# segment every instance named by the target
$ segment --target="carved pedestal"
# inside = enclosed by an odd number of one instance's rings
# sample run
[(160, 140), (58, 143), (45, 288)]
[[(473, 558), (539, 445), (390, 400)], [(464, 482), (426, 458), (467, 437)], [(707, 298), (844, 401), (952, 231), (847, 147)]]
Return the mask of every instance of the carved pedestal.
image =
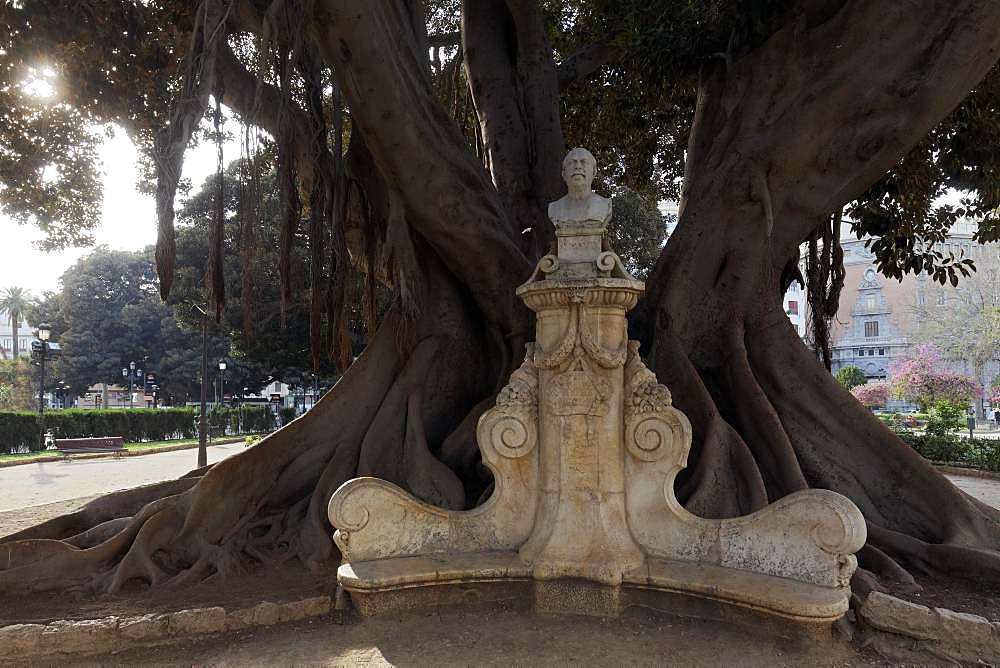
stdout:
[(560, 255), (543, 257), (533, 277), (516, 292), (537, 315), (536, 340), (491, 409), (479, 421), (477, 435), (482, 457), (496, 479), (493, 495), (483, 506), (467, 511), (449, 511), (430, 506), (388, 482), (371, 478), (354, 479), (339, 487), (329, 503), (329, 515), (344, 561), (337, 575), (361, 613), (373, 614), (382, 610), (486, 600), (533, 607), (540, 611), (614, 615), (629, 604), (656, 607), (676, 613), (738, 620), (747, 615), (826, 625), (847, 611), (850, 577), (857, 565), (853, 553), (865, 543), (866, 527), (860, 512), (847, 498), (825, 490), (798, 491), (749, 516), (718, 520), (701, 519), (687, 512), (674, 497), (673, 482), (686, 461), (691, 442), (690, 422), (671, 403), (671, 394), (642, 363), (636, 342), (627, 340), (626, 312), (634, 306), (644, 286), (626, 273), (615, 253), (601, 252), (599, 235), (559, 237)]

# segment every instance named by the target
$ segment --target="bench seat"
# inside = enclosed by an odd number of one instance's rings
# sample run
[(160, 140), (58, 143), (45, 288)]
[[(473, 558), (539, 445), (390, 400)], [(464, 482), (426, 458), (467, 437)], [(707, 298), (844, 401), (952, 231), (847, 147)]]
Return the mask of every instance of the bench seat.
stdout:
[(54, 442), (56, 450), (60, 453), (67, 456), (76, 453), (98, 453), (109, 452), (119, 456), (127, 451), (125, 447), (123, 437), (102, 437), (96, 438), (56, 439)]

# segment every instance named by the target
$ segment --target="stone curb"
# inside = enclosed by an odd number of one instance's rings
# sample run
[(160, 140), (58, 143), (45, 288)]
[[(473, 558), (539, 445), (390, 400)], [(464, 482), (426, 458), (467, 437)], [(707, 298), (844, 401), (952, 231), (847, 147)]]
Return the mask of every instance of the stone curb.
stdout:
[[(43, 456), (18, 460), (12, 460), (0, 461), (0, 468), (31, 464), (51, 461), (58, 462), (72, 459), (73, 461), (92, 459), (98, 459), (114, 457), (114, 453), (87, 453), (68, 457), (60, 456)], [(177, 445), (139, 451), (128, 451), (117, 456), (134, 457), (198, 448), (198, 443), (192, 444)], [(245, 438), (229, 438), (225, 439), (218, 439), (207, 445), (210, 447), (243, 442)]]
[(871, 592), (859, 610), (862, 619), (873, 628), (906, 638), (908, 647), (900, 647), (901, 643), (895, 642), (896, 646), (904, 649), (927, 652), (937, 657), (960, 662), (1000, 662), (1000, 623), (994, 623), (981, 616), (957, 612), (942, 608), (933, 608), (913, 603), (879, 592)]
[(55, 655), (92, 655), (217, 633), (267, 626), (330, 614), (332, 605), (331, 596), (319, 596), (287, 603), (263, 602), (254, 606), (228, 611), (222, 607), (207, 607), (129, 617), (112, 616), (98, 619), (78, 620), (60, 620), (45, 624), (18, 624), (0, 627), (0, 644), (5, 660), (23, 660)]

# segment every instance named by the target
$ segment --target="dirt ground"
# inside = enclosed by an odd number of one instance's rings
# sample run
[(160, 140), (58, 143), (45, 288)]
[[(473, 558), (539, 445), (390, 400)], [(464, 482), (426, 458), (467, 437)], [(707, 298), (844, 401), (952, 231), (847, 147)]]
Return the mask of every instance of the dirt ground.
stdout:
[(617, 621), (582, 617), (546, 617), (509, 611), (483, 610), (439, 610), (417, 614), (389, 615), (341, 626), (319, 619), (250, 632), (236, 632), (195, 643), (129, 651), (61, 665), (256, 666), (312, 665), (321, 666), (423, 666), (514, 665), (537, 666), (564, 665), (609, 666), (657, 665), (738, 666), (840, 666), (883, 665), (874, 655), (858, 654), (845, 641), (831, 641), (803, 648), (785, 641), (771, 640), (739, 627), (703, 621), (692, 621), (641, 611), (630, 612)]
[(29, 507), (17, 510), (12, 510), (0, 512), (0, 538), (48, 520), (63, 514), (73, 512), (98, 496), (87, 496), (74, 499)]

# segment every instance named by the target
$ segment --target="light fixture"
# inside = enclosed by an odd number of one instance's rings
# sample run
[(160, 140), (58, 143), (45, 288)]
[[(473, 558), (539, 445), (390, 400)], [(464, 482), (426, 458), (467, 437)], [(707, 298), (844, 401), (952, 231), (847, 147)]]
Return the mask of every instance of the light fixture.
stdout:
[(224, 370), (227, 368), (227, 364), (224, 360), (220, 360), (218, 366), (220, 370)]
[(44, 341), (48, 341), (50, 337), (51, 333), (51, 328), (49, 324), (42, 323), (38, 325), (38, 330), (37, 335), (39, 340)]

